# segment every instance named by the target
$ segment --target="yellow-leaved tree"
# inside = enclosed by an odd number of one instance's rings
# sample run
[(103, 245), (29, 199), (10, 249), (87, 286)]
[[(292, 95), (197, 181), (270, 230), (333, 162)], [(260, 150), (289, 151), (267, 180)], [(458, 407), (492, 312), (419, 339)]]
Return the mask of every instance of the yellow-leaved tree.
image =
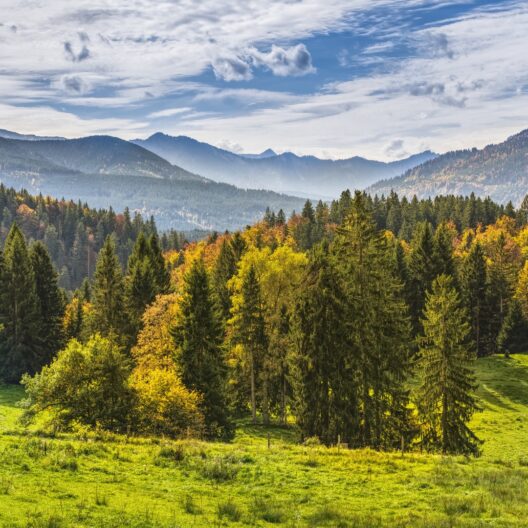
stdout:
[(143, 433), (158, 434), (166, 434), (173, 437), (190, 436), (200, 436), (203, 428), (203, 416), (199, 409), (200, 395), (187, 389), (183, 384), (177, 364), (177, 348), (170, 333), (170, 328), (179, 315), (179, 296), (175, 294), (159, 295), (152, 305), (148, 307), (143, 316), (143, 327), (138, 336), (137, 343), (132, 350), (132, 355), (135, 361), (135, 367), (130, 377), (130, 386), (134, 389), (137, 399), (136, 405), (139, 428)]
[[(248, 401), (247, 394), (253, 391), (253, 415), (258, 407), (262, 413), (264, 422), (269, 422), (271, 412), (277, 412), (284, 423), (286, 419), (286, 411), (291, 391), (291, 371), (289, 337), (289, 321), (307, 261), (307, 254), (295, 251), (290, 245), (280, 245), (274, 250), (268, 247), (250, 247), (241, 258), (236, 275), (231, 279), (229, 286), (232, 292), (232, 317), (228, 324), (229, 339), (232, 344), (230, 365), (232, 369), (231, 385), (236, 402)], [(257, 332), (260, 336), (258, 343), (254, 338)]]

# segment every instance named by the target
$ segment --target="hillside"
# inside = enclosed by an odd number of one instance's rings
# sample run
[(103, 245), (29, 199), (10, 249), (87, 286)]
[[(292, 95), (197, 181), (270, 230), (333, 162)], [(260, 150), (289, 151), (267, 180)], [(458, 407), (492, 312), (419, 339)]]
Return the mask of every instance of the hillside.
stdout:
[(302, 207), (302, 200), (266, 191), (245, 191), (229, 185), (220, 184), (186, 171), (142, 147), (113, 137), (103, 136), (95, 136), (74, 140), (49, 140), (31, 141), (0, 138), (0, 180), (8, 186), (27, 189), (34, 194), (40, 193), (87, 202), (94, 207), (112, 207), (118, 210), (128, 207), (145, 215), (154, 215), (160, 228), (190, 229), (199, 228), (222, 230), (239, 228), (260, 218), (268, 206), (276, 210), (283, 209), (287, 212)]
[[(235, 441), (230, 444), (189, 441), (174, 442), (159, 438), (143, 439), (100, 433), (39, 435), (36, 430), (28, 431), (16, 422), (22, 411), (15, 404), (23, 395), (19, 388), (3, 388), (0, 392), (0, 522), (1, 526), (116, 527), (232, 526), (365, 527), (523, 527), (528, 514), (526, 495), (528, 488), (528, 449), (525, 439), (528, 422), (528, 398), (523, 388), (528, 382), (528, 356), (518, 355), (509, 361), (497, 356), (477, 361), (479, 392), (485, 410), (474, 419), (475, 432), (485, 440), (482, 457), (476, 459), (415, 453), (407, 454), (305, 446), (297, 444), (293, 428), (253, 427), (241, 422)], [(267, 448), (267, 434), (272, 447)]]
[(435, 157), (432, 152), (427, 151), (396, 162), (387, 163), (356, 157), (340, 160), (326, 160), (311, 156), (298, 156), (289, 152), (278, 155), (269, 150), (257, 155), (239, 155), (184, 136), (173, 137), (158, 132), (145, 140), (135, 140), (134, 143), (142, 146), (175, 164), (214, 180), (229, 183), (243, 188), (266, 189), (304, 196), (327, 197), (337, 197), (345, 188), (362, 189), (381, 179), (399, 175), (417, 165)]
[(428, 161), (398, 177), (377, 183), (368, 188), (368, 192), (380, 195), (389, 193), (392, 189), (402, 196), (410, 197), (415, 194), (420, 198), (445, 194), (455, 194), (468, 195), (472, 193), (481, 196), (490, 196), (495, 202), (506, 203), (511, 200), (515, 205), (519, 204), (528, 192), (528, 129), (516, 134), (502, 143), (489, 145), (481, 150), (475, 149), (450, 152)]

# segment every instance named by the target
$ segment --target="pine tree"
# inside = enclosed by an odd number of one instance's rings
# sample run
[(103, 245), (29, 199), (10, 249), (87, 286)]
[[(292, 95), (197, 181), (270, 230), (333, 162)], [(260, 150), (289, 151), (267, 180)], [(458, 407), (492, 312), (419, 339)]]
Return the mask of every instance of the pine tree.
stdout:
[(421, 372), (421, 384), (417, 394), (417, 404), (424, 425), (423, 442), (427, 447), (438, 448), (444, 453), (478, 454), (479, 440), (467, 425), (473, 414), (478, 408), (474, 393), (476, 386), (473, 364), (475, 357), (468, 344), (470, 329), (466, 311), (461, 305), (458, 294), (454, 287), (452, 278), (446, 275), (441, 275), (433, 282), (432, 289), (427, 295), (423, 321), (423, 335), (420, 340), (420, 349), (419, 364)]
[(485, 324), (487, 289), (487, 274), (485, 256), (479, 243), (475, 243), (471, 248), (461, 265), (459, 277), (459, 281), (462, 301), (468, 313), (471, 326), (471, 333), (475, 346), (477, 357), (484, 355), (485, 349)]
[(257, 421), (257, 392), (262, 392), (263, 409), (266, 409), (266, 403), (267, 396), (264, 391), (258, 391), (257, 385), (263, 359), (268, 347), (268, 337), (266, 333), (263, 306), (258, 278), (254, 266), (251, 266), (243, 280), (240, 305), (233, 306), (232, 312), (233, 316), (232, 323), (234, 331), (234, 341), (242, 345), (248, 360), (251, 408), (253, 424)]
[(115, 251), (115, 247), (112, 237), (108, 235), (98, 257), (94, 279), (92, 296), (95, 331), (100, 333), (104, 336), (116, 339), (119, 343), (128, 344), (130, 339), (128, 333), (129, 327), (125, 302), (125, 286), (121, 267)]
[(64, 306), (62, 294), (58, 286), (58, 277), (46, 248), (41, 242), (36, 242), (31, 246), (30, 255), (34, 275), (37, 299), (39, 335), (42, 345), (41, 354), (42, 366), (49, 363), (64, 344), (63, 326)]
[(6, 239), (0, 273), (0, 322), (2, 329), (0, 336), (0, 375), (3, 380), (10, 383), (18, 383), (23, 373), (35, 374), (43, 364), (42, 349), (42, 343), (39, 337), (39, 321), (38, 300), (36, 291), (34, 274), (26, 244), (22, 233), (17, 225), (13, 224)]
[(181, 318), (172, 330), (172, 334), (181, 351), (180, 362), (183, 382), (188, 389), (196, 391), (202, 395), (202, 411), (205, 418), (206, 436), (211, 437), (231, 438), (233, 429), (229, 420), (226, 398), (226, 385), (227, 369), (222, 348), (223, 332), (216, 313), (208, 276), (202, 259), (197, 259), (185, 276), (183, 290), (183, 298), (181, 306)]

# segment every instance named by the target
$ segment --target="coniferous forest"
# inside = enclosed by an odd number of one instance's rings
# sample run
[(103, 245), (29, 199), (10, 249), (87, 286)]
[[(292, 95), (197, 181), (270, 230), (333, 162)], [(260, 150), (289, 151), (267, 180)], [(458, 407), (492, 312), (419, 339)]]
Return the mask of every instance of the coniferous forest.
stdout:
[(5, 383), (22, 383), (26, 389), (25, 414), (29, 422), (46, 410), (55, 426), (68, 429), (77, 424), (120, 432), (230, 440), (233, 436), (237, 419), (248, 415), (255, 424), (295, 423), (301, 440), (314, 439), (328, 446), (339, 444), (383, 450), (408, 449), (479, 455), (482, 442), (468, 425), (479, 406), (473, 365), (477, 357), (522, 351), (528, 331), (528, 244), (527, 207), (500, 206), (487, 199), (450, 197), (427, 200), (401, 200), (394, 194), (382, 199), (346, 192), (331, 204), (307, 202), (299, 215), (268, 211), (262, 221), (240, 232), (210, 235), (200, 242), (187, 243), (176, 233), (158, 235), (154, 221), (106, 211), (2, 189), (4, 244), (0, 269), (1, 293), (0, 373)]
[[(501, 458), (502, 449), (517, 454), (523, 433), (525, 367), (522, 359), (528, 340), (528, 199), (517, 209), (473, 196), (413, 200), (345, 192), (332, 203), (306, 203), (299, 213), (268, 210), (260, 222), (233, 233), (159, 233), (154, 220), (20, 192), (0, 187), (3, 247), (0, 262), (0, 417), (2, 421), (0, 487), (17, 517), (28, 516), (28, 526), (143, 526), (147, 527), (275, 524), (307, 526), (436, 526), (496, 516), (516, 523), (514, 511), (523, 512), (524, 459)], [(360, 494), (356, 504), (340, 492), (335, 479), (358, 492), (380, 486), (387, 494), (372, 490), (372, 503)], [(29, 512), (24, 501), (56, 476), (58, 484)], [(418, 497), (425, 502), (422, 514), (401, 504)], [(452, 497), (448, 491), (455, 478), (460, 488)], [(373, 512), (357, 513), (369, 503)]]

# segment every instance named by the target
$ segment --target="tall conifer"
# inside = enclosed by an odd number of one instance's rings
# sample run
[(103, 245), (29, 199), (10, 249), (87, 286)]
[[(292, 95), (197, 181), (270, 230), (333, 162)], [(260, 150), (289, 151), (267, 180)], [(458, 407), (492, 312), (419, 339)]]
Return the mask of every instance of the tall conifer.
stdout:
[(479, 440), (467, 425), (473, 414), (478, 408), (474, 393), (476, 386), (473, 364), (475, 357), (468, 342), (470, 326), (467, 320), (467, 312), (461, 305), (458, 294), (454, 287), (452, 278), (446, 275), (441, 275), (433, 282), (432, 289), (427, 295), (423, 321), (423, 335), (420, 340), (420, 356), (421, 383), (418, 393), (417, 403), (424, 426), (423, 442), (427, 447), (438, 448), (444, 453), (478, 454)]

